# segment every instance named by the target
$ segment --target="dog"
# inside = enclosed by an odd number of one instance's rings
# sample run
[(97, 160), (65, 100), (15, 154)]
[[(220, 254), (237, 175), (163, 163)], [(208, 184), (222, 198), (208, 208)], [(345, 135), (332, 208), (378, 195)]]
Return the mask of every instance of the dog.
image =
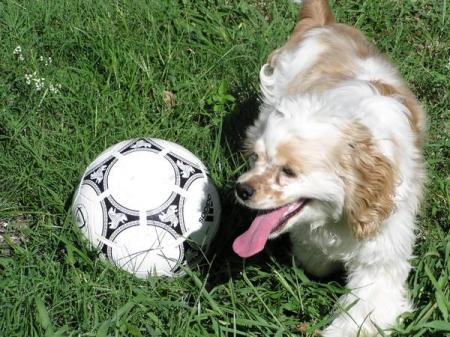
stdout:
[(244, 148), (249, 155), (250, 169), (238, 178), (235, 188), (236, 199), (245, 206), (259, 212), (247, 231), (234, 240), (233, 250), (242, 257), (249, 257), (263, 250), (267, 240), (288, 232), (296, 262), (309, 273), (318, 277), (325, 277), (341, 269), (346, 271), (349, 293), (341, 297), (336, 307), (336, 319), (320, 333), (327, 337), (377, 336), (379, 329), (388, 330), (394, 326), (399, 315), (412, 309), (406, 283), (409, 272), (415, 238), (415, 220), (423, 196), (426, 173), (422, 150), (425, 139), (426, 116), (422, 107), (394, 67), (360, 32), (348, 25), (337, 23), (327, 0), (305, 0), (299, 14), (299, 21), (286, 44), (272, 53), (260, 71), (261, 104), (258, 118), (248, 130)]

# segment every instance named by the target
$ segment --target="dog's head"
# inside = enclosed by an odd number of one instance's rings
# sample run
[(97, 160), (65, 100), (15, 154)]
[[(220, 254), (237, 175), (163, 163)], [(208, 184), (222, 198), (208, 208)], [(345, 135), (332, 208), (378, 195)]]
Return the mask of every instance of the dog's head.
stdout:
[(246, 147), (251, 168), (239, 177), (235, 189), (237, 200), (244, 205), (259, 212), (249, 229), (235, 241), (233, 247), (236, 253), (244, 257), (254, 255), (263, 249), (268, 238), (273, 238), (297, 226), (308, 224), (315, 228), (331, 223), (341, 224), (349, 227), (357, 239), (367, 238), (376, 233), (381, 223), (389, 214), (393, 207), (395, 172), (394, 166), (390, 160), (380, 152), (368, 128), (356, 121), (333, 117), (334, 106), (309, 97), (299, 97), (285, 101), (275, 110), (269, 106), (265, 106), (254, 126), (249, 129)]

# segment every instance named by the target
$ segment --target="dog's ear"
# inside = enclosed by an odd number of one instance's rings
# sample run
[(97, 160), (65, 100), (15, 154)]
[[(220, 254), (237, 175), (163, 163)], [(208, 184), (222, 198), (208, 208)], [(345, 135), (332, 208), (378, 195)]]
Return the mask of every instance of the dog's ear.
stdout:
[(344, 136), (345, 142), (341, 155), (340, 166), (341, 172), (345, 185), (346, 197), (345, 195), (344, 215), (354, 234), (357, 239), (365, 239), (369, 238), (378, 232), (381, 224), (390, 214), (394, 208), (395, 170), (391, 161), (379, 151), (374, 143), (369, 130), (364, 126), (358, 123), (352, 123), (349, 127), (344, 130)]

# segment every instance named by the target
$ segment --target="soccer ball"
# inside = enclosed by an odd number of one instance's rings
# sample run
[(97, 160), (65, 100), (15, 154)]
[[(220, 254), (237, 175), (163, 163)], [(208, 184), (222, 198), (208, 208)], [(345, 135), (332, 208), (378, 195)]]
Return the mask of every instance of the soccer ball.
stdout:
[(164, 140), (149, 138), (143, 138), (124, 141), (110, 147), (97, 157), (84, 173), (74, 199), (73, 210), (76, 223), (90, 243), (102, 253), (101, 255), (117, 266), (141, 278), (151, 275), (170, 276), (183, 275), (183, 268), (197, 264), (209, 246), (218, 228), (221, 207), (217, 191), (212, 182), (205, 167), (197, 157), (180, 145)]

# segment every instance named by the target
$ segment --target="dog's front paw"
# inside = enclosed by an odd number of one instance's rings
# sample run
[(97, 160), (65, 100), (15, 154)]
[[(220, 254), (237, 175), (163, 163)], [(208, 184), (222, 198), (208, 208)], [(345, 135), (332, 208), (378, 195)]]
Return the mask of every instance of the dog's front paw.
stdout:
[[(398, 305), (400, 309), (388, 311), (389, 306), (384, 310), (380, 310), (381, 306), (375, 306), (378, 309), (371, 309), (374, 305), (372, 301), (370, 305), (366, 305), (367, 303), (360, 302), (344, 313), (338, 315), (330, 325), (321, 332), (321, 336), (326, 337), (370, 337), (389, 336), (391, 333), (391, 329), (395, 323), (397, 317), (411, 307), (408, 301), (393, 300), (393, 302)], [(348, 298), (341, 301), (341, 307), (345, 307), (349, 303)], [(383, 330), (383, 334), (378, 333), (380, 329)], [(388, 303), (387, 299), (384, 303)], [(392, 309), (393, 305), (389, 308)]]
[[(325, 330), (321, 331), (321, 336), (324, 337), (356, 337), (358, 333), (354, 326), (354, 322), (353, 325), (347, 324), (336, 324), (336, 322), (333, 322), (333, 324), (327, 327)], [(360, 337), (364, 336), (366, 335), (360, 335), (362, 336)]]
[[(321, 336), (326, 337), (373, 337), (380, 336), (377, 331), (376, 327), (372, 323), (369, 318), (363, 322), (359, 325), (352, 319), (345, 315), (337, 317), (325, 330), (321, 331)], [(387, 331), (386, 336), (390, 334)]]

